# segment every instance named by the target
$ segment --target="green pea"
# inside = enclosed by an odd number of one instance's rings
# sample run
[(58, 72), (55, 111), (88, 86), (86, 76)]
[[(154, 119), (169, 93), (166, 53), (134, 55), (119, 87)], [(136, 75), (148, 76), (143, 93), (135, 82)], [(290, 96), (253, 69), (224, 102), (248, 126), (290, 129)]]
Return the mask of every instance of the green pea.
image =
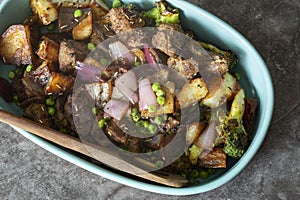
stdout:
[(102, 119), (98, 121), (98, 126), (100, 129), (104, 128), (105, 124), (105, 119)]
[(153, 124), (149, 124), (148, 129), (151, 134), (152, 134), (156, 133), (157, 129), (157, 126)]
[(15, 73), (14, 71), (10, 71), (8, 74), (8, 78), (11, 80), (13, 80), (14, 79), (16, 74)]
[(132, 115), (132, 119), (135, 123), (138, 122), (140, 120), (140, 116), (138, 115), (134, 115), (133, 117)]
[(142, 120), (139, 121), (135, 124), (140, 127), (144, 127), (144, 121)]
[(198, 170), (192, 170), (191, 174), (190, 172), (190, 177), (192, 178), (196, 178), (200, 175), (199, 174)]
[(106, 66), (108, 62), (105, 58), (101, 58), (100, 61), (100, 62), (102, 66)]
[(48, 31), (52, 31), (56, 28), (55, 27), (54, 23), (50, 23), (52, 24), (47, 25), (47, 29)]
[(161, 89), (161, 87), (160, 83), (156, 82), (152, 84), (152, 89), (155, 93), (156, 92), (160, 89)]
[(146, 128), (148, 128), (150, 124), (151, 123), (147, 120), (146, 119), (143, 123), (143, 126)]
[(113, 8), (118, 8), (122, 6), (122, 2), (119, 0), (113, 0), (112, 7)]
[(161, 162), (160, 160), (155, 163), (155, 164), (157, 168), (162, 168), (164, 164), (162, 160)]
[(55, 104), (55, 100), (54, 99), (50, 97), (51, 98), (47, 98), (45, 104), (48, 106), (54, 106)]
[(29, 64), (26, 68), (26, 72), (30, 72), (32, 70), (33, 66), (34, 65)]
[(77, 18), (81, 17), (83, 13), (82, 12), (80, 9), (78, 9), (74, 11), (74, 17)]
[(50, 116), (54, 116), (56, 112), (56, 109), (53, 107), (48, 107), (48, 113)]
[(165, 97), (161, 96), (158, 96), (157, 99), (158, 104), (163, 106), (164, 105), (166, 100)]
[(156, 91), (156, 96), (159, 96), (157, 97), (161, 96), (165, 96), (165, 91), (164, 91), (161, 89), (160, 89)]
[(207, 179), (209, 176), (209, 174), (207, 170), (205, 169), (201, 169), (199, 175), (202, 179)]
[(163, 121), (167, 121), (168, 117), (169, 116), (165, 114), (165, 115), (162, 116)]
[(138, 67), (139, 66), (141, 65), (141, 62), (138, 61), (133, 64)]
[(159, 125), (163, 124), (162, 123), (162, 121), (161, 117), (158, 116), (154, 118), (154, 122)]
[(157, 109), (156, 105), (151, 105), (148, 107), (148, 111), (152, 113), (156, 112), (157, 110)]
[(91, 51), (93, 51), (96, 47), (97, 46), (93, 43), (88, 43), (88, 49)]
[(23, 75), (23, 71), (22, 68), (19, 67), (15, 69), (15, 74), (18, 76), (22, 76)]
[(137, 108), (132, 108), (131, 113), (132, 116), (136, 116), (138, 113), (138, 112)]

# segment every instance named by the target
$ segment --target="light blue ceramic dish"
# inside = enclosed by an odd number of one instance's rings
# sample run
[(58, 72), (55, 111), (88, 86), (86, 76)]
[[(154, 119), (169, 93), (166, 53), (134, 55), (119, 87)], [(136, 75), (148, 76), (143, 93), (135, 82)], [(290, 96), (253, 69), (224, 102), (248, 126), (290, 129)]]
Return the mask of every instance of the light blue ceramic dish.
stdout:
[[(257, 117), (254, 129), (255, 135), (251, 144), (247, 151), (239, 161), (230, 163), (232, 166), (226, 170), (221, 170), (213, 177), (208, 180), (197, 185), (191, 186), (184, 188), (172, 188), (144, 182), (135, 180), (100, 167), (80, 158), (74, 154), (66, 151), (17, 127), (13, 127), (23, 135), (38, 145), (58, 156), (87, 170), (101, 176), (129, 186), (157, 193), (176, 195), (188, 195), (200, 193), (215, 189), (228, 182), (241, 172), (254, 156), (263, 142), (271, 120), (273, 110), (274, 96), (271, 78), (267, 68), (263, 60), (253, 46), (239, 33), (227, 24), (218, 18), (200, 8), (185, 1), (179, 0), (167, 1), (181, 10), (181, 20), (185, 27), (187, 27), (197, 33), (201, 40), (212, 43), (224, 49), (230, 49), (238, 55), (240, 62), (237, 70), (243, 78), (241, 84), (245, 89), (248, 97), (254, 97), (258, 99), (259, 103), (259, 108), (257, 112)], [(3, 0), (0, 6), (0, 32), (2, 33), (9, 25), (22, 22), (25, 17), (29, 15), (30, 11), (29, 6), (29, 0)], [(154, 4), (154, 0), (122, 0), (126, 3), (136, 3), (143, 8), (151, 8)], [(0, 98), (0, 107), (11, 112), (21, 113), (14, 105), (8, 104)], [(0, 76), (5, 77), (10, 68), (0, 63)], [(109, 1), (106, 2), (110, 5)]]

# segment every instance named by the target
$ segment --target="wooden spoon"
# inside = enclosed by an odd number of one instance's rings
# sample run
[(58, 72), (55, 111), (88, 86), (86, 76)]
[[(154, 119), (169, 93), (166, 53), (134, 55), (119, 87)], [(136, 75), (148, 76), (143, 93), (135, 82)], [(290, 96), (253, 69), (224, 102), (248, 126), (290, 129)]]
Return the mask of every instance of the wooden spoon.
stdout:
[[(69, 135), (59, 132), (35, 122), (25, 118), (8, 112), (0, 109), (0, 121), (23, 129), (33, 134), (66, 148), (80, 153), (96, 160), (111, 167), (111, 163), (114, 163), (113, 167), (119, 170), (151, 181), (165, 185), (175, 187), (182, 187), (188, 185), (188, 180), (178, 175), (159, 171), (155, 172), (147, 172), (133, 165), (114, 155), (112, 155), (103, 149), (100, 149), (89, 145), (88, 150), (86, 147), (87, 144), (83, 144), (79, 139)], [(102, 155), (97, 157), (93, 155)]]

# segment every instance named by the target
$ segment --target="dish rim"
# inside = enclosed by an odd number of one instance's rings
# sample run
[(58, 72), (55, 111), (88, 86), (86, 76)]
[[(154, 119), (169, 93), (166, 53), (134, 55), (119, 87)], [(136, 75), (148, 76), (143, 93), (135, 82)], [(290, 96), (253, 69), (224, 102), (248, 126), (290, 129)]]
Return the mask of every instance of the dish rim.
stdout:
[[(225, 29), (236, 38), (236, 40), (244, 44), (241, 46), (247, 47), (247, 54), (250, 54), (254, 58), (261, 68), (260, 69), (266, 82), (266, 90), (268, 99), (265, 100), (265, 112), (262, 116), (263, 123), (257, 129), (254, 137), (248, 149), (242, 157), (226, 172), (215, 179), (202, 185), (198, 185), (181, 188), (174, 188), (147, 183), (131, 179), (100, 167), (74, 155), (36, 136), (17, 127), (12, 126), (14, 129), (33, 142), (38, 145), (57, 156), (82, 168), (93, 173), (122, 184), (135, 188), (151, 192), (170, 195), (189, 195), (203, 193), (218, 188), (231, 180), (235, 177), (246, 167), (256, 154), (265, 138), (271, 121), (274, 107), (274, 93), (271, 76), (265, 63), (258, 52), (246, 38), (228, 24), (216, 16), (193, 4), (186, 1), (172, 0), (172, 4), (177, 4), (179, 8), (183, 6), (191, 8), (191, 11), (211, 22), (217, 24)], [(2, 0), (0, 7), (0, 12), (3, 12), (3, 8), (12, 0)]]

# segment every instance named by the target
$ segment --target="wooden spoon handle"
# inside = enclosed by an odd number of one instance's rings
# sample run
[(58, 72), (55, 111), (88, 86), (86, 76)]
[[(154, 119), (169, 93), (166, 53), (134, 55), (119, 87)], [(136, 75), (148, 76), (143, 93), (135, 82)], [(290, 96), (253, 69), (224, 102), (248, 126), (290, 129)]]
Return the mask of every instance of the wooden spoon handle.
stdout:
[[(157, 172), (150, 173), (143, 170), (115, 156), (108, 153), (104, 150), (89, 145), (88, 149), (86, 148), (86, 144), (82, 143), (79, 139), (69, 135), (61, 133), (50, 128), (37, 123), (25, 118), (8, 112), (0, 109), (0, 121), (23, 129), (31, 133), (61, 146), (80, 153), (87, 156), (97, 160), (106, 165), (111, 166), (111, 163), (113, 163), (113, 167), (117, 169), (134, 175), (152, 181), (162, 184), (174, 187), (182, 187), (188, 184), (188, 180), (178, 175), (170, 174), (166, 173), (157, 175)], [(96, 155), (102, 155), (100, 156), (94, 156)]]

